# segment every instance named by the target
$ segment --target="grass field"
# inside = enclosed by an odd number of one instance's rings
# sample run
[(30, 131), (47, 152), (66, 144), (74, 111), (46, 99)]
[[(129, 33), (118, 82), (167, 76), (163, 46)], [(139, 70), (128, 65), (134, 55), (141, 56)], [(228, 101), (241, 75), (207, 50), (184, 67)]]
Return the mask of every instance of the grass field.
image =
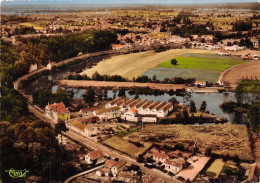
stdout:
[(155, 144), (172, 146), (173, 147), (178, 144), (183, 145), (185, 149), (192, 151), (196, 145), (201, 153), (205, 152), (209, 148), (211, 148), (213, 153), (221, 155), (228, 155), (232, 157), (237, 156), (242, 160), (246, 160), (251, 161), (254, 159), (251, 148), (248, 134), (247, 129), (245, 125), (237, 125), (231, 124), (225, 123), (227, 124), (221, 124), (209, 126), (189, 125), (146, 125), (143, 131), (139, 130), (128, 135), (124, 137), (133, 141), (146, 142), (155, 143)]
[(124, 139), (117, 136), (114, 136), (104, 141), (103, 143), (120, 151), (130, 155), (134, 157), (136, 157), (140, 154), (141, 154), (153, 144), (149, 143), (143, 143), (145, 147), (138, 147), (132, 143)]
[(240, 64), (244, 63), (242, 62), (244, 61), (236, 60), (229, 60), (212, 58), (198, 57), (175, 57), (175, 58), (177, 61), (177, 65), (172, 65), (171, 63), (171, 59), (168, 60), (160, 64), (159, 63), (159, 67), (172, 68), (176, 68), (193, 69), (197, 69), (208, 70), (217, 71), (221, 72), (232, 66)]
[(217, 71), (207, 70), (190, 69), (176, 68), (172, 68), (158, 67), (154, 67), (143, 74), (151, 78), (152, 78), (155, 74), (158, 80), (163, 80), (166, 78), (182, 77), (185, 78), (196, 78), (196, 80), (214, 82), (218, 81), (220, 74), (221, 73)]
[(28, 26), (29, 27), (33, 26), (35, 30), (36, 29), (41, 29), (45, 28), (46, 24), (49, 24), (51, 22), (47, 21), (36, 21), (32, 22), (21, 23), (18, 25), (24, 26)]
[(142, 75), (149, 70), (157, 66), (164, 61), (167, 60), (172, 59), (170, 58), (181, 56), (179, 55), (188, 53), (211, 54), (215, 54), (215, 52), (205, 50), (189, 49), (174, 49), (163, 52), (157, 53), (153, 51), (144, 52), (127, 54), (128, 55), (119, 55), (98, 63), (97, 65), (90, 69), (85, 70), (80, 74), (86, 74), (91, 77), (93, 73), (97, 72), (103, 75), (105, 74), (112, 75), (120, 75), (127, 78), (132, 79), (133, 77), (137, 77)]

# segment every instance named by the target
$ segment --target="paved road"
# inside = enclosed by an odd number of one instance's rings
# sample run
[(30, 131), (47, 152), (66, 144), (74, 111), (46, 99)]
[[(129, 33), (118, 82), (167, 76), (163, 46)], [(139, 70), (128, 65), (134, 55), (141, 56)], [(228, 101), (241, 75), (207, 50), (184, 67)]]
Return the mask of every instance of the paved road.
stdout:
[[(178, 180), (173, 177), (172, 178), (164, 173), (156, 169), (150, 169), (146, 167), (144, 167), (142, 163), (140, 163), (136, 162), (136, 160), (124, 154), (111, 149), (97, 142), (91, 140), (79, 134), (72, 130), (70, 130), (66, 132), (63, 134), (74, 140), (78, 141), (83, 145), (91, 149), (102, 149), (104, 153), (112, 157), (116, 157), (120, 159), (124, 160), (128, 163), (131, 164), (133, 163), (140, 166), (142, 169), (148, 173), (155, 175), (165, 180), (165, 182), (170, 183), (180, 183), (182, 182)], [(37, 108), (32, 105), (28, 105), (29, 111), (31, 112), (39, 118), (46, 122), (50, 123), (53, 128), (55, 124), (55, 122)]]

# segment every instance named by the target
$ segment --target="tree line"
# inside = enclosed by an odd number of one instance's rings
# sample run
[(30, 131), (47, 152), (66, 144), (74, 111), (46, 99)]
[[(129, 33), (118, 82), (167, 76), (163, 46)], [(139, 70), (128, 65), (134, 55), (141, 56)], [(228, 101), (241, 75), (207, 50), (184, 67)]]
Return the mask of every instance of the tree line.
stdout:
[(126, 82), (130, 82), (148, 83), (156, 83), (175, 84), (192, 84), (197, 80), (194, 78), (186, 78), (186, 79), (181, 77), (167, 78), (161, 81), (157, 79), (156, 75), (155, 75), (151, 78), (150, 78), (147, 76), (143, 75), (136, 78), (134, 78), (131, 80), (127, 78), (125, 78), (119, 75), (101, 75), (97, 72), (96, 72), (90, 77), (84, 74), (83, 75), (77, 74), (70, 74), (64, 77), (64, 79), (71, 80), (86, 80), (105, 81)]

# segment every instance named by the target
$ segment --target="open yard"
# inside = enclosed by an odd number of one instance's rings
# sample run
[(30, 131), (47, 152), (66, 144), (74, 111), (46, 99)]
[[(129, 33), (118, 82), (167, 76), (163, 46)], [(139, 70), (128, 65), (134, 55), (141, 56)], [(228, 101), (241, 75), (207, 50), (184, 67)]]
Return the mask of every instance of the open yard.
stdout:
[(175, 68), (193, 69), (197, 69), (208, 70), (217, 71), (221, 72), (232, 66), (244, 63), (245, 62), (240, 60), (226, 59), (201, 57), (191, 57), (184, 56), (180, 57), (174, 57), (177, 61), (177, 65), (172, 65), (171, 63), (171, 59), (168, 60), (158, 65), (160, 66), (158, 67)]
[(173, 50), (168, 50), (164, 52), (157, 53), (153, 51), (144, 52), (127, 54), (128, 55), (119, 55), (98, 63), (97, 65), (90, 69), (88, 69), (81, 73), (82, 74), (87, 74), (88, 76), (92, 76), (92, 74), (96, 72), (96, 71), (101, 74), (116, 75), (116, 74), (131, 79), (134, 77), (137, 77), (142, 75), (147, 71), (152, 68), (156, 67), (163, 62), (172, 58), (177, 57), (182, 54), (187, 53), (201, 53), (214, 54), (214, 52), (205, 50), (191, 49), (171, 49)]
[(134, 157), (136, 157), (140, 154), (141, 154), (153, 144), (151, 143), (143, 143), (144, 147), (138, 147), (134, 144), (128, 141), (123, 138), (116, 136), (114, 136), (104, 141), (103, 143), (113, 148), (130, 155)]
[(193, 151), (194, 147), (198, 147), (200, 152), (204, 152), (209, 149), (214, 153), (221, 155), (230, 155), (231, 157), (238, 156), (242, 160), (253, 161), (254, 157), (253, 158), (252, 150), (250, 145), (249, 136), (245, 125), (237, 125), (231, 124), (225, 123), (227, 124), (221, 124), (209, 126), (187, 125), (146, 125), (144, 129), (132, 133), (124, 137), (126, 139), (131, 139), (131, 141), (146, 142), (155, 143), (161, 145), (175, 146), (176, 144), (183, 145), (185, 149)]

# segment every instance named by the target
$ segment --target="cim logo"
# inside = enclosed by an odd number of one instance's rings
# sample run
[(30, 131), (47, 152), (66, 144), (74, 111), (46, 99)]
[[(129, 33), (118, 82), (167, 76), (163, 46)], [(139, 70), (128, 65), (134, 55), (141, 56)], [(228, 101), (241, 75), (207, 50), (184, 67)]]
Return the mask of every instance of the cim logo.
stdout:
[(9, 173), (9, 176), (13, 178), (20, 178), (25, 177), (27, 172), (29, 172), (29, 170), (24, 169), (26, 170), (15, 170), (12, 168), (9, 170), (5, 170), (6, 173)]

